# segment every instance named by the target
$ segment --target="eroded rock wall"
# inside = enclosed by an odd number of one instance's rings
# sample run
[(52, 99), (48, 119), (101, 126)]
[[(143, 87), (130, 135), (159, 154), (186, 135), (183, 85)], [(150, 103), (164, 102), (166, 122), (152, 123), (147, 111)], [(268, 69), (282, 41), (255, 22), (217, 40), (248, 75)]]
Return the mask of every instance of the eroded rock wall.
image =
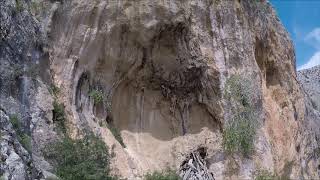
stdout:
[[(170, 168), (176, 170), (185, 169), (190, 166), (189, 160), (202, 163), (201, 170), (206, 171), (206, 176), (218, 179), (249, 179), (254, 177), (257, 171), (265, 170), (284, 178), (307, 179), (319, 177), (319, 157), (317, 153), (319, 132), (319, 112), (313, 108), (307, 96), (301, 89), (296, 78), (294, 49), (288, 34), (284, 29), (268, 1), (242, 0), (188, 0), (184, 1), (154, 0), (118, 0), (97, 0), (43, 1), (5, 0), (0, 6), (1, 39), (0, 44), (1, 62), (1, 133), (5, 133), (1, 143), (1, 156), (10, 157), (9, 147), (13, 149), (11, 154), (20, 156), (14, 168), (24, 167), (31, 162), (32, 171), (19, 171), (19, 178), (33, 179), (53, 176), (53, 168), (43, 157), (43, 150), (47, 145), (59, 138), (53, 120), (52, 105), (55, 100), (65, 107), (68, 131), (73, 138), (80, 138), (87, 130), (101, 137), (115, 154), (112, 160), (112, 173), (128, 179), (141, 179), (145, 173)], [(223, 133), (231, 112), (231, 107), (225, 99), (225, 82), (233, 75), (245, 76), (254, 86), (255, 107), (259, 124), (254, 144), (254, 153), (249, 157), (226, 153), (223, 148)], [(8, 131), (17, 131), (11, 127), (10, 116), (17, 114), (22, 123), (26, 134), (33, 138), (31, 151), (27, 151), (19, 143), (16, 136)], [(12, 164), (10, 158), (1, 162), (0, 171), (6, 178), (12, 179), (14, 173), (8, 167)], [(120, 131), (125, 146), (118, 142), (106, 124), (111, 124)], [(97, 102), (92, 92), (101, 92), (102, 101)], [(51, 92), (55, 88), (59, 89), (59, 93)], [(13, 141), (14, 147), (7, 145)], [(34, 73), (32, 69), (41, 70)]]
[[(89, 1), (76, 0), (62, 3), (52, 18), (53, 23), (50, 35), (52, 41), (51, 66), (55, 82), (62, 90), (60, 100), (65, 103), (72, 126), (76, 135), (79, 129), (93, 129), (104, 137), (109, 145), (116, 145), (116, 157), (113, 165), (114, 171), (125, 177), (133, 178), (141, 175), (148, 171), (164, 169), (168, 167), (177, 169), (189, 154), (200, 147), (205, 147), (208, 153), (206, 157), (209, 168), (216, 178), (236, 177), (250, 178), (256, 169), (266, 169), (277, 174), (294, 178), (301, 177), (301, 166), (297, 149), (300, 145), (301, 127), (305, 117), (304, 100), (296, 79), (294, 49), (287, 33), (281, 24), (270, 4), (265, 1), (169, 1)], [(257, 85), (257, 93), (261, 98), (261, 117), (263, 124), (258, 131), (255, 156), (245, 160), (239, 156), (229, 157), (222, 150), (222, 133), (228, 110), (223, 99), (224, 82), (233, 74), (243, 74)], [(111, 141), (107, 129), (99, 126), (99, 122), (111, 119), (121, 132), (126, 148), (122, 148), (119, 143)], [(104, 103), (97, 106), (89, 94), (94, 89), (102, 90), (104, 95)]]
[(30, 11), (31, 2), (22, 0), (4, 0), (0, 2), (0, 110), (0, 135), (0, 177), (6, 179), (15, 180), (28, 179), (40, 179), (46, 177), (47, 172), (53, 169), (43, 158), (41, 150), (46, 143), (55, 138), (55, 134), (51, 125), (52, 119), (52, 98), (49, 92), (50, 86), (50, 80), (48, 54), (46, 50), (45, 36), (38, 21), (34, 18)]

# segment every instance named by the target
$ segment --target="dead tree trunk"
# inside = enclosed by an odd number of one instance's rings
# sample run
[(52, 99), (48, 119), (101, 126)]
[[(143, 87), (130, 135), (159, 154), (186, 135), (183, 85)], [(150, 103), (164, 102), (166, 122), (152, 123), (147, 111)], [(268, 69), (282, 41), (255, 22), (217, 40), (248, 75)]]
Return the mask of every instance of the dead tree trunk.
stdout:
[(204, 159), (206, 155), (206, 152), (204, 148), (201, 148), (191, 153), (187, 159), (183, 162), (180, 168), (180, 177), (184, 180), (214, 180), (214, 178), (212, 173), (208, 171), (205, 160)]

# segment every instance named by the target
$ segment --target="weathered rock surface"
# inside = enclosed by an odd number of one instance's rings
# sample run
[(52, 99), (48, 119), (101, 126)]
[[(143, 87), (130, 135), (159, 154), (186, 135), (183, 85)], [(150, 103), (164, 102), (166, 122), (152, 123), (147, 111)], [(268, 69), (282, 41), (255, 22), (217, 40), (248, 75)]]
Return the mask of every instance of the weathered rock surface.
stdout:
[[(30, 12), (30, 1), (20, 0), (3, 0), (0, 4), (0, 94), (1, 124), (0, 128), (1, 132), (1, 146), (0, 177), (11, 180), (12, 179), (20, 180), (25, 179), (40, 179), (45, 177), (46, 170), (51, 170), (43, 165), (47, 163), (42, 157), (40, 149), (51, 140), (55, 139), (55, 134), (50, 123), (52, 120), (52, 97), (48, 90), (50, 86), (49, 66), (48, 55), (45, 51), (45, 36), (41, 29), (40, 24), (33, 16)], [(17, 129), (13, 129), (11, 122), (8, 117), (13, 116), (17, 118), (15, 123), (21, 124), (19, 131), (20, 135), (17, 135)], [(28, 152), (21, 144), (22, 135), (25, 139), (25, 143), (31, 146)]]
[(5, 178), (14, 180), (29, 179), (39, 179), (41, 176), (40, 172), (36, 169), (32, 163), (31, 155), (27, 151), (20, 143), (17, 139), (17, 135), (10, 122), (8, 117), (3, 110), (0, 110), (0, 121), (1, 129), (0, 127), (1, 132), (0, 141), (1, 146), (0, 149), (0, 159), (1, 157), (0, 166), (0, 173), (4, 179)]
[[(52, 41), (51, 66), (55, 83), (62, 89), (60, 100), (64, 102), (76, 134), (78, 129), (95, 129), (103, 132), (108, 130), (98, 126), (98, 122), (111, 118), (121, 131), (126, 148), (122, 149), (118, 142), (106, 141), (111, 145), (116, 144), (116, 159), (113, 164), (116, 173), (129, 178), (136, 178), (148, 171), (164, 169), (168, 167), (178, 169), (191, 152), (201, 147), (206, 147), (208, 152), (206, 157), (208, 168), (218, 180), (230, 177), (250, 178), (256, 169), (266, 169), (281, 175), (299, 179), (302, 170), (297, 150), (300, 125), (304, 120), (304, 100), (296, 79), (294, 50), (287, 33), (277, 18), (272, 8), (267, 2), (245, 1), (200, 1), (196, 0), (182, 1), (92, 1), (76, 0), (63, 3), (54, 15), (50, 35)], [(262, 96), (260, 107), (263, 111), (264, 124), (258, 131), (255, 155), (249, 159), (238, 157), (229, 157), (222, 151), (222, 130), (229, 107), (224, 106), (223, 91), (225, 80), (235, 73), (244, 74), (259, 86), (256, 93)], [(104, 104), (96, 107), (88, 94), (95, 89), (102, 90), (105, 95)], [(305, 169), (316, 171), (307, 165)]]
[[(91, 131), (100, 136), (114, 152), (115, 156), (112, 160), (112, 172), (121, 177), (132, 179), (140, 179), (147, 172), (169, 168), (181, 170), (182, 176), (193, 178), (202, 173), (208, 179), (252, 179), (257, 170), (267, 170), (280, 176), (295, 179), (319, 178), (319, 143), (319, 112), (313, 108), (308, 96), (302, 91), (296, 78), (294, 49), (287, 32), (283, 28), (270, 4), (266, 1), (238, 1), (202, 0), (168, 1), (132, 0), (112, 1), (99, 0), (93, 1), (81, 0), (59, 1), (34, 1), (38, 7), (30, 10), (31, 2), (22, 0), (5, 0), (0, 5), (1, 40), (0, 45), (1, 108), (9, 115), (18, 113), (26, 131), (32, 136), (32, 153), (27, 154), (29, 160), (20, 160), (15, 165), (15, 169), (31, 161), (40, 178), (52, 175), (52, 166), (42, 158), (42, 149), (49, 143), (58, 138), (52, 122), (52, 108), (53, 96), (49, 93), (51, 76), (54, 85), (58, 87), (57, 101), (64, 104), (70, 133), (74, 138), (86, 131)], [(243, 74), (256, 86), (257, 107), (261, 124), (257, 130), (254, 154), (249, 158), (224, 153), (222, 143), (224, 127), (229, 115), (230, 108), (224, 99), (224, 88), (226, 80), (234, 74)], [(108, 128), (100, 125), (112, 122), (120, 131), (126, 148), (117, 141)], [(103, 102), (95, 103), (91, 93), (96, 90), (103, 93)], [(1, 173), (6, 172), (5, 177), (10, 177), (14, 174), (8, 170), (9, 162), (1, 162)], [(34, 66), (41, 71), (34, 76), (27, 70)], [(28, 172), (22, 170), (20, 178), (35, 178), (35, 175), (27, 176)], [(200, 165), (196, 170), (190, 170), (192, 165)], [(13, 77), (16, 68), (23, 70)], [(21, 152), (14, 149), (15, 153), (21, 158)], [(15, 136), (5, 136), (15, 142)], [(6, 119), (6, 127), (10, 127), (10, 122)], [(49, 45), (47, 55), (45, 45)], [(7, 144), (7, 140), (0, 143)]]
[(313, 167), (310, 169), (317, 169), (313, 171), (307, 168), (303, 174), (306, 179), (311, 173), (313, 177), (320, 177), (320, 148), (319, 150), (320, 144), (320, 111), (319, 107), (320, 87), (320, 67), (317, 66), (312, 68), (304, 70), (298, 71), (298, 79), (302, 88), (301, 89), (305, 97), (305, 119), (302, 124), (302, 128), (301, 132), (302, 136), (302, 144), (296, 147), (300, 149), (302, 155), (300, 160), (302, 167)]
[(301, 84), (303, 87), (303, 89), (305, 92), (309, 97), (312, 102), (314, 109), (320, 110), (320, 66), (316, 66), (314, 67), (309, 69), (303, 70), (298, 71), (298, 79)]

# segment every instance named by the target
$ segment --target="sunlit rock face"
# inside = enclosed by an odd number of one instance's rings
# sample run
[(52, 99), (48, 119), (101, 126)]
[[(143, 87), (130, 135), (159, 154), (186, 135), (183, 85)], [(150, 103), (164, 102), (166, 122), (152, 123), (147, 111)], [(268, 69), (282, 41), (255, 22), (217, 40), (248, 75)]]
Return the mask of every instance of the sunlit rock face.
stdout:
[[(187, 167), (190, 160), (202, 163), (201, 169), (207, 173), (203, 177), (219, 179), (253, 179), (258, 171), (265, 170), (282, 177), (295, 178), (318, 178), (319, 155), (316, 156), (318, 132), (311, 130), (317, 127), (318, 112), (309, 106), (309, 100), (304, 94), (296, 79), (294, 48), (290, 39), (268, 1), (241, 1), (197, 0), (175, 1), (163, 0), (159, 1), (141, 0), (104, 1), (71, 0), (67, 1), (47, 2), (39, 1), (41, 6), (27, 15), (35, 17), (30, 21), (39, 29), (39, 33), (30, 33), (47, 48), (40, 48), (31, 59), (38, 59), (39, 68), (47, 73), (36, 75), (40, 86), (31, 85), (32, 79), (28, 76), (22, 76), (19, 91), (32, 89), (27, 97), (23, 92), (22, 102), (28, 102), (31, 115), (30, 134), (33, 140), (32, 158), (44, 178), (52, 172), (52, 166), (42, 158), (41, 149), (48, 143), (58, 138), (52, 124), (52, 105), (54, 98), (65, 107), (71, 137), (78, 138), (89, 131), (101, 137), (115, 154), (111, 161), (112, 173), (127, 179), (140, 179), (148, 172), (170, 168), (178, 171), (182, 176), (186, 174), (183, 168)], [(230, 155), (223, 149), (223, 134), (231, 115), (231, 107), (225, 97), (225, 84), (232, 75), (242, 75), (254, 86), (253, 98), (258, 122), (252, 155), (245, 157), (239, 154)], [(105, 124), (113, 124), (121, 133), (125, 146), (118, 142)], [(58, 94), (50, 94), (51, 83), (60, 90)], [(102, 94), (102, 100), (98, 102), (93, 96), (94, 92)], [(0, 49), (4, 51), (10, 45), (1, 43)], [(30, 64), (16, 62), (25, 66), (31, 68)], [(11, 94), (14, 102), (18, 102), (18, 98)], [(25, 2), (24, 6), (29, 7), (31, 3)], [(1, 10), (1, 18), (6, 17)], [(24, 48), (33, 46), (22, 44)], [(2, 108), (9, 106), (3, 102)], [(8, 4), (0, 6), (6, 8)]]
[[(305, 119), (303, 123), (302, 131), (303, 137), (302, 143), (303, 141), (302, 150), (302, 157), (300, 161), (302, 165), (308, 167), (312, 167), (306, 170), (306, 174), (312, 174), (313, 178), (319, 176), (320, 170), (319, 162), (320, 130), (320, 103), (320, 81), (319, 77), (320, 73), (320, 67), (317, 66), (312, 68), (298, 71), (297, 77), (301, 87), (303, 93), (305, 98)], [(306, 179), (307, 177), (305, 174), (304, 176)]]
[(314, 109), (320, 110), (320, 66), (316, 66), (314, 67), (309, 69), (303, 70), (298, 71), (298, 75), (297, 77), (306, 95), (309, 95), (310, 99), (311, 99), (312, 103)]
[[(149, 171), (160, 170), (169, 167), (177, 169), (189, 153), (201, 147), (205, 147), (207, 152), (206, 156), (208, 169), (218, 178), (236, 177), (249, 178), (256, 169), (267, 169), (278, 174), (287, 174), (292, 177), (299, 177), (301, 168), (296, 148), (299, 144), (299, 126), (304, 120), (303, 98), (295, 78), (295, 56), (291, 41), (268, 2), (259, 3), (246, 1), (123, 1), (119, 2), (109, 1), (92, 1), (69, 1), (61, 5), (53, 17), (50, 35), (52, 43), (51, 65), (55, 83), (64, 90), (60, 100), (65, 102), (72, 123), (79, 128), (95, 129), (104, 136), (108, 136), (107, 130), (98, 126), (99, 122), (112, 117), (112, 121), (120, 130), (126, 145), (124, 149), (116, 142), (111, 142), (109, 137), (105, 137), (108, 145), (116, 144), (116, 157), (113, 165), (115, 172), (132, 179)], [(260, 106), (263, 110), (261, 117), (263, 122), (256, 140), (256, 150), (253, 158), (230, 157), (225, 154), (222, 147), (222, 130), (227, 117), (228, 107), (224, 105), (223, 94), (224, 83), (231, 75), (236, 73), (244, 74), (257, 85), (256, 92), (261, 98)], [(105, 95), (103, 107), (95, 106), (89, 94), (92, 89), (101, 89)], [(234, 171), (229, 171), (230, 162), (235, 166)]]

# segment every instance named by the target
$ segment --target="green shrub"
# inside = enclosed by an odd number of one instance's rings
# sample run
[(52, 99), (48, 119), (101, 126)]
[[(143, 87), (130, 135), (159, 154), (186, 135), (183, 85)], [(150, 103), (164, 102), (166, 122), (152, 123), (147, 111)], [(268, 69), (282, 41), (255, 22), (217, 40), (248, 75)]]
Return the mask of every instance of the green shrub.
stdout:
[(37, 16), (41, 14), (42, 10), (46, 9), (45, 8), (43, 5), (43, 3), (46, 1), (40, 2), (42, 1), (31, 1), (30, 8), (29, 8), (31, 13), (37, 18)]
[(44, 180), (60, 180), (58, 178), (49, 176), (50, 177), (48, 177)]
[(281, 175), (279, 179), (284, 180), (290, 180), (290, 174), (292, 173), (292, 169), (294, 164), (294, 161), (289, 161), (285, 162), (285, 164), (282, 170), (282, 171)]
[(3, 135), (1, 130), (0, 133), (0, 142), (2, 139), (2, 135)]
[(53, 103), (53, 121), (57, 126), (60, 131), (64, 133), (66, 133), (66, 129), (65, 122), (66, 121), (65, 114), (64, 106), (63, 104), (59, 104), (56, 100)]
[(31, 152), (32, 147), (31, 142), (31, 137), (24, 132), (23, 132), (22, 128), (21, 123), (19, 120), (17, 115), (13, 115), (11, 116), (10, 117), (10, 121), (13, 127), (17, 134), (17, 138), (18, 140), (21, 144), (27, 151)]
[(2, 176), (1, 175), (0, 180), (5, 180), (5, 178), (6, 177)]
[(17, 115), (11, 115), (10, 117), (10, 121), (14, 129), (15, 130), (19, 130), (20, 132), (21, 126), (21, 125)]
[(152, 173), (152, 174), (149, 173), (145, 175), (144, 179), (147, 180), (180, 180), (181, 178), (172, 170), (166, 170), (168, 171), (161, 172), (157, 172), (157, 171)]
[(121, 134), (117, 128), (111, 123), (107, 125), (107, 126), (115, 138), (121, 145), (121, 146), (125, 148), (126, 147), (123, 141)]
[(30, 136), (26, 134), (22, 134), (21, 136), (20, 134), (18, 141), (19, 139), (19, 141), (22, 145), (27, 151), (31, 152), (32, 148), (31, 140), (32, 142), (32, 140)]
[(99, 103), (103, 102), (103, 92), (100, 90), (92, 90), (89, 94), (90, 97), (93, 98), (95, 104), (99, 104)]
[(267, 13), (268, 7), (266, 3), (264, 3), (264, 0), (254, 0), (255, 5), (257, 9), (258, 10), (262, 12), (263, 13)]
[(290, 180), (290, 176), (293, 164), (293, 161), (289, 162), (286, 162), (284, 168), (282, 170), (281, 174), (272, 173), (266, 170), (259, 170), (254, 173), (255, 175), (255, 180)]
[(53, 85), (51, 85), (51, 87), (49, 89), (50, 94), (54, 96), (54, 97), (58, 97), (57, 96), (60, 92), (60, 90), (57, 86)]
[(102, 140), (92, 135), (90, 135), (82, 139), (76, 140), (66, 137), (61, 141), (49, 146), (45, 150), (45, 157), (51, 161), (55, 164), (55, 169), (56, 173), (61, 179), (66, 180), (111, 180), (116, 179), (109, 175), (110, 170), (109, 168), (110, 156), (107, 148)]
[(279, 179), (277, 176), (270, 172), (266, 170), (260, 170), (258, 171), (257, 171), (255, 176), (255, 180), (272, 180)]
[(29, 66), (25, 73), (25, 75), (26, 75), (31, 78), (34, 79), (36, 79), (39, 74), (40, 70), (40, 68), (37, 64), (33, 64)]
[(248, 78), (247, 79), (239, 75), (232, 75), (226, 82), (225, 87), (224, 96), (227, 102), (228, 107), (230, 108), (229, 115), (225, 124), (223, 135), (223, 147), (227, 153), (236, 153), (240, 152), (245, 156), (249, 156), (254, 149), (254, 140), (256, 132), (256, 129), (259, 123), (257, 115), (258, 111), (254, 104), (257, 98), (257, 93), (255, 88)]
[(255, 128), (250, 121), (250, 120), (244, 118), (238, 117), (237, 116), (235, 121), (226, 127), (225, 128), (223, 134), (223, 141), (224, 149), (229, 153), (241, 152), (243, 155), (248, 156), (253, 151), (254, 147)]
[(18, 12), (22, 12), (23, 8), (23, 4), (22, 4), (21, 0), (16, 0), (16, 11)]
[(24, 72), (23, 68), (19, 67), (13, 67), (15, 68), (11, 71), (14, 72), (12, 74), (13, 78), (17, 79), (24, 74)]

